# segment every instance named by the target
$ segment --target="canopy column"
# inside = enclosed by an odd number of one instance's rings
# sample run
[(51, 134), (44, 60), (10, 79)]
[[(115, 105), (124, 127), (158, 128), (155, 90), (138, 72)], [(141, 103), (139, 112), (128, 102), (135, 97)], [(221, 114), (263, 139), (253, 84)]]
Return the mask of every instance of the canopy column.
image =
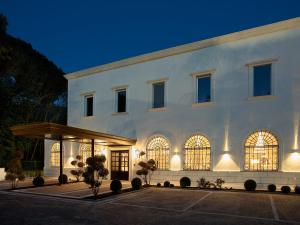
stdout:
[(59, 138), (60, 146), (59, 144), (60, 148), (60, 182), (58, 183), (62, 184), (63, 182), (63, 176), (62, 178), (63, 172), (63, 140), (61, 135)]

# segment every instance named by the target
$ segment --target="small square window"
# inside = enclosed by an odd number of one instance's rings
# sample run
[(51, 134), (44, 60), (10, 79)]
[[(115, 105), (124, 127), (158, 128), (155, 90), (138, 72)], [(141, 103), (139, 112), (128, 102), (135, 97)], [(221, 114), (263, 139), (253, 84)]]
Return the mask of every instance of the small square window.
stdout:
[(161, 108), (165, 107), (165, 82), (160, 82), (158, 83), (154, 83), (153, 86), (153, 102), (152, 107), (155, 108)]
[(205, 76), (197, 77), (197, 102), (199, 103), (206, 102), (210, 102), (211, 100), (211, 76), (209, 75), (207, 76)]
[(121, 89), (123, 90), (118, 90), (116, 91), (117, 103), (117, 111), (118, 113), (125, 112), (126, 112), (126, 89)]
[(262, 96), (271, 95), (271, 65), (273, 64), (265, 64), (267, 65), (263, 65), (255, 66), (253, 68), (253, 96)]
[(85, 96), (85, 116), (93, 116), (93, 96)]

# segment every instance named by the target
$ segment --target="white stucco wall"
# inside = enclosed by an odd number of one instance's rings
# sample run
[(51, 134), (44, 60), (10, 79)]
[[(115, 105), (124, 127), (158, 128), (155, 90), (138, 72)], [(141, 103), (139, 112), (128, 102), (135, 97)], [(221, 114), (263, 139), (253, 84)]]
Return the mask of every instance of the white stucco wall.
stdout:
[[(283, 172), (300, 172), (300, 157), (291, 157), (292, 153), (299, 152), (298, 139), (300, 111), (300, 30), (288, 30), (214, 46), (195, 51), (154, 60), (75, 79), (69, 80), (68, 85), (68, 125), (83, 128), (120, 135), (137, 139), (136, 149), (144, 150), (149, 137), (155, 134), (161, 134), (167, 137), (171, 144), (171, 158), (176, 150), (181, 156), (181, 169), (183, 161), (183, 153), (182, 148), (186, 139), (193, 133), (200, 133), (208, 137), (212, 147), (211, 170), (224, 172), (170, 172), (164, 171), (157, 173), (156, 180), (160, 181), (166, 179), (174, 180), (186, 173), (195, 178), (203, 175), (214, 178), (216, 174), (232, 179), (235, 183), (243, 182), (245, 177), (258, 176), (260, 180), (272, 181), (267, 179), (270, 175), (280, 179)], [(280, 147), (279, 160), (279, 173), (254, 173), (238, 172), (243, 170), (244, 158), (244, 142), (248, 135), (257, 129), (267, 129), (273, 132), (279, 140)], [(251, 99), (251, 87), (252, 73), (245, 64), (266, 59), (276, 59), (272, 67), (272, 89), (274, 94), (273, 98)], [(192, 108), (196, 95), (195, 80), (190, 74), (194, 72), (209, 70), (216, 70), (212, 76), (212, 103)], [(152, 85), (146, 82), (154, 79), (169, 78), (166, 82), (166, 112), (148, 112), (151, 105)], [(118, 115), (112, 115), (115, 111), (115, 92), (111, 88), (122, 85), (128, 85), (127, 94), (127, 104), (128, 114)], [(90, 118), (84, 118), (84, 98), (83, 93), (94, 91), (94, 116)], [(228, 153), (232, 159), (225, 163), (220, 161), (224, 153)], [(291, 183), (300, 178), (299, 173), (292, 173), (289, 177)], [(285, 182), (274, 178), (274, 182), (280, 183)], [(48, 156), (44, 154), (46, 162)], [(239, 173), (227, 173), (235, 171)]]

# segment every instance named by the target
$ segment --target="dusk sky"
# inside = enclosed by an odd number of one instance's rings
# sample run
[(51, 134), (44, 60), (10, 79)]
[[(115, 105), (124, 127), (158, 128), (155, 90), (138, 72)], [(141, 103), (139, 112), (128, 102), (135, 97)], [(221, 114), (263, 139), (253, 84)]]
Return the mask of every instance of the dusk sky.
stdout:
[(34, 48), (46, 56), (67, 73), (111, 62), (133, 56), (208, 38), (241, 30), (300, 16), (300, 0), (270, 1), (255, 0), (249, 1), (234, 0), (218, 1), (174, 0), (170, 1), (156, 0), (147, 1), (139, 0), (126, 1), (122, 0), (118, 1), (112, 0), (108, 1), (74, 0), (47, 0), (0, 0), (0, 10), (8, 19), (8, 33), (31, 43)]

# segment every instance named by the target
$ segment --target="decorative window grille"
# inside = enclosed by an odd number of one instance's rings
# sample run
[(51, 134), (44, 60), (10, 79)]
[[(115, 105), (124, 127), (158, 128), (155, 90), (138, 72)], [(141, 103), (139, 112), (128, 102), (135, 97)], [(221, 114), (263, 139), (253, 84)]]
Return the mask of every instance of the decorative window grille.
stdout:
[(59, 143), (55, 143), (52, 145), (51, 152), (51, 166), (60, 166), (60, 145)]
[(247, 171), (278, 171), (278, 157), (279, 145), (277, 140), (275, 136), (271, 132), (263, 130), (261, 130), (253, 133), (248, 137), (245, 143), (245, 162), (244, 169)]
[(210, 164), (211, 146), (208, 140), (205, 136), (199, 135), (194, 135), (190, 137), (189, 137), (185, 143), (184, 151), (185, 153), (185, 162), (184, 169), (187, 170), (210, 170)]
[(161, 136), (154, 136), (148, 143), (146, 149), (147, 155), (147, 159), (151, 159), (155, 160), (156, 164), (158, 169), (163, 170), (167, 170), (169, 169), (170, 159), (169, 160), (170, 147), (169, 143), (167, 139)]

